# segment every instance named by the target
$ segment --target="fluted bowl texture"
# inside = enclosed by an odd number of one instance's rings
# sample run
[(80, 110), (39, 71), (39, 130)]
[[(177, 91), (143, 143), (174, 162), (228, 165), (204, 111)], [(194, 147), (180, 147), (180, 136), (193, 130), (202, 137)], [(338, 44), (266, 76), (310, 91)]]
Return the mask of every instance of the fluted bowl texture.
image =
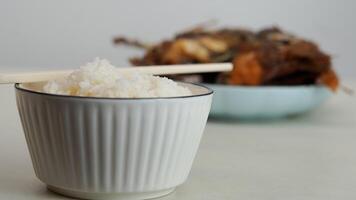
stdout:
[[(18, 109), (36, 176), (50, 188), (59, 192), (63, 191), (69, 195), (81, 197), (85, 194), (93, 194), (140, 193), (144, 194), (149, 192), (171, 190), (182, 183), (187, 179), (205, 127), (211, 104), (213, 91), (203, 86), (185, 83), (179, 83), (193, 90), (193, 95), (184, 97), (152, 98), (140, 98), (136, 99), (81, 97), (46, 94), (26, 89), (20, 84), (15, 84)], [(70, 192), (80, 195), (71, 195)]]

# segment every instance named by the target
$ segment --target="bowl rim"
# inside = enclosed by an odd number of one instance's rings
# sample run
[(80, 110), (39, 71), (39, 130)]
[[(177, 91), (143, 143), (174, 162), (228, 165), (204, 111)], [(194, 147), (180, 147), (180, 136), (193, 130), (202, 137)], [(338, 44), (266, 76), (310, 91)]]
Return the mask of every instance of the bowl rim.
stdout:
[(106, 97), (78, 96), (68, 95), (56, 94), (41, 92), (21, 87), (21, 83), (15, 83), (14, 86), (17, 91), (20, 91), (28, 93), (40, 95), (45, 96), (55, 97), (81, 99), (105, 100), (146, 100), (167, 99), (176, 99), (189, 98), (212, 95), (214, 93), (213, 89), (209, 88), (209, 87), (202, 84), (196, 83), (177, 81), (175, 82), (179, 83), (188, 84), (200, 87), (205, 89), (208, 91), (201, 94), (183, 96), (179, 96), (161, 97), (145, 97), (135, 98), (129, 97), (131, 98), (117, 97)]

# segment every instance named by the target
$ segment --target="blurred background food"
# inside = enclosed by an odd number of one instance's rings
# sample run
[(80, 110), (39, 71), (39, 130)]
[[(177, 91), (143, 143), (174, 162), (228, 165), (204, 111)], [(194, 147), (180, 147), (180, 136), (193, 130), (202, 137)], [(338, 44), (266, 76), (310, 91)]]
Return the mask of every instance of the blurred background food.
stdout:
[(179, 33), (172, 39), (168, 40), (164, 40), (158, 44), (148, 45), (142, 42), (124, 37), (118, 37), (114, 39), (114, 43), (119, 45), (121, 44), (141, 48), (146, 51), (144, 56), (131, 58), (130, 62), (134, 65), (142, 66), (147, 65), (159, 65), (193, 63), (203, 63), (232, 62), (234, 65), (234, 70), (229, 73), (219, 73), (201, 74), (176, 76), (175, 78), (179, 80), (236, 85), (256, 86), (257, 85), (301, 85), (322, 84), (328, 86), (331, 90), (336, 90), (338, 86), (338, 79), (332, 67), (330, 56), (319, 49), (317, 44), (286, 32), (277, 27), (266, 28), (255, 32), (247, 29), (235, 28), (208, 29), (203, 25), (199, 25), (190, 30), (184, 31)]
[(234, 68), (231, 72), (223, 73), (216, 73), (181, 75), (177, 75), (170, 77), (179, 80), (191, 82), (204, 83), (215, 91), (210, 116), (221, 118), (234, 118), (251, 120), (279, 118), (298, 115), (311, 110), (325, 102), (331, 95), (331, 91), (336, 91), (339, 85), (339, 80), (332, 66), (331, 56), (326, 53), (314, 42), (292, 34), (277, 27), (270, 27), (255, 31), (245, 28), (235, 28), (231, 26), (223, 28), (211, 28), (211, 22), (201, 24), (178, 33), (170, 39), (165, 39), (155, 44), (151, 44), (125, 36), (119, 36), (113, 39), (114, 44), (144, 49), (144, 56), (129, 58), (131, 64), (135, 66), (168, 65), (191, 63), (210, 63), (233, 62)]

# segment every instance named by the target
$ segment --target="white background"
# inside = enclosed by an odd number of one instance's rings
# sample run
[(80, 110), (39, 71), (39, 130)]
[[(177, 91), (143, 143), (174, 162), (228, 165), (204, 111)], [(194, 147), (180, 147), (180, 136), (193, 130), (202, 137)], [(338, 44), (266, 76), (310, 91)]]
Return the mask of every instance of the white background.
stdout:
[(132, 49), (119, 48), (112, 46), (112, 37), (121, 34), (151, 42), (170, 37), (176, 32), (204, 21), (211, 19), (217, 19), (220, 25), (231, 26), (241, 26), (256, 29), (272, 25), (279, 25), (285, 29), (297, 34), (316, 41), (321, 45), (322, 49), (334, 56), (334, 64), (338, 72), (344, 77), (353, 78), (356, 74), (355, 60), (356, 28), (355, 15), (356, 1), (350, 0), (270, 0), (266, 1), (258, 0), (243, 1), (239, 0), (214, 1), (200, 0), (193, 1), (177, 0), (173, 1), (161, 0), (140, 1), (136, 0), (125, 1), (119, 0), (98, 0), (94, 1), (84, 0), (0, 0), (0, 70), (7, 68), (17, 69), (44, 68), (71, 68), (87, 62), (98, 56), (109, 59), (116, 65), (127, 65), (126, 59), (130, 56), (143, 53)]

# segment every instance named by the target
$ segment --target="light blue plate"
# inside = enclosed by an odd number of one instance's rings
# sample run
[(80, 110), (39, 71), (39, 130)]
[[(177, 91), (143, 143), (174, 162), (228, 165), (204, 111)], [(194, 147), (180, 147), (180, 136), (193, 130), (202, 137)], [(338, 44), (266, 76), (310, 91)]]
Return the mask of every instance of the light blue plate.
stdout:
[(287, 116), (296, 115), (309, 111), (323, 103), (326, 99), (332, 95), (331, 91), (325, 87), (321, 86), (272, 86), (254, 87), (234, 86), (210, 84), (204, 84), (214, 90), (214, 96), (210, 116), (217, 117), (222, 117), (246, 119), (261, 119), (285, 117)]

